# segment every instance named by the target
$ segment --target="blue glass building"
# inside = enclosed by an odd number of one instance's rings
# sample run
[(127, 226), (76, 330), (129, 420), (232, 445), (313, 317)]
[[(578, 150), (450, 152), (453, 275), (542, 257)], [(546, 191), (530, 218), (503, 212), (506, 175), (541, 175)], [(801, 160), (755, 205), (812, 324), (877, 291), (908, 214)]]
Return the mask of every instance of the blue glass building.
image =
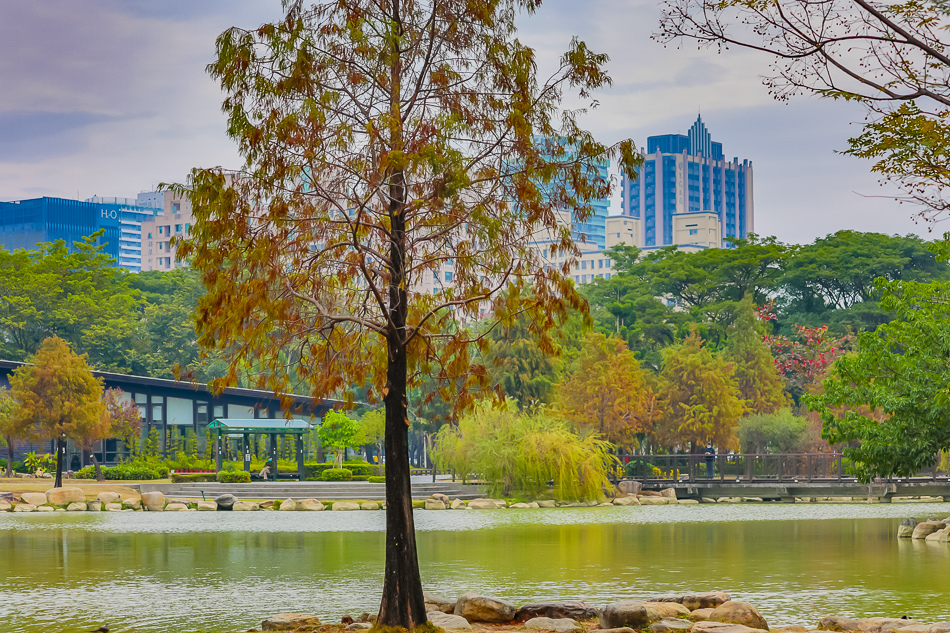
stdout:
[(104, 252), (115, 258), (119, 265), (135, 272), (141, 271), (141, 223), (157, 214), (156, 210), (135, 205), (134, 201), (121, 198), (94, 198), (84, 201), (45, 197), (11, 202), (0, 202), (0, 245), (10, 251), (18, 249), (34, 249), (40, 243), (64, 240), (71, 248), (73, 242), (77, 242), (101, 229), (105, 232), (98, 241), (104, 246)]
[(681, 214), (713, 213), (718, 216), (723, 238), (730, 236), (743, 238), (753, 231), (753, 173), (751, 161), (734, 158), (731, 162), (725, 159), (721, 143), (714, 142), (699, 116), (686, 135), (672, 134), (648, 137), (646, 151), (642, 153), (644, 162), (635, 181), (623, 176), (621, 201), (622, 215), (641, 220), (641, 247), (655, 247), (674, 244), (673, 216)]

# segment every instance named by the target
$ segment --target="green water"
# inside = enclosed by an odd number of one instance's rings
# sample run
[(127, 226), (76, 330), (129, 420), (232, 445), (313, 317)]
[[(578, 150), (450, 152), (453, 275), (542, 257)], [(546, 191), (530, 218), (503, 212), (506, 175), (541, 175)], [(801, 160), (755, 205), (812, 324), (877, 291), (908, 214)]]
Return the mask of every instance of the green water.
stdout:
[[(950, 504), (858, 505), (772, 505), (744, 504), (627, 508), (430, 512), (416, 511), (421, 568), (426, 588), (451, 597), (471, 588), (519, 603), (549, 599), (581, 599), (597, 605), (619, 599), (643, 599), (665, 591), (723, 590), (757, 605), (770, 624), (813, 624), (822, 615), (908, 615), (930, 622), (950, 620), (950, 545), (895, 539), (897, 523), (904, 516), (944, 518), (950, 514)], [(380, 597), (384, 553), (383, 512), (279, 513), (217, 513), (0, 515), (0, 633), (81, 632), (109, 622), (114, 633), (241, 629), (257, 627), (266, 616), (281, 612), (311, 612), (332, 623), (343, 614), (375, 610)]]

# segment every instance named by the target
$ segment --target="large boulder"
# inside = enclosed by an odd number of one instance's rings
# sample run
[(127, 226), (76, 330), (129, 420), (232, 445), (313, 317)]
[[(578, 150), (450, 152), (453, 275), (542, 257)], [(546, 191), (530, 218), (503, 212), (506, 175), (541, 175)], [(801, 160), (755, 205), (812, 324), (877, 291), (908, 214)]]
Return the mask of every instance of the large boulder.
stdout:
[(694, 622), (705, 621), (709, 619), (709, 617), (715, 609), (713, 608), (702, 608), (700, 609), (696, 609), (691, 612), (689, 616), (689, 620)]
[(450, 509), (454, 510), (467, 508), (465, 502), (459, 499), (456, 499), (451, 502)]
[(664, 618), (654, 606), (662, 603), (652, 603), (646, 604), (639, 601), (622, 601), (606, 605), (599, 615), (600, 629), (607, 629), (627, 627), (637, 630), (645, 629), (651, 624)]
[(17, 505), (13, 507), (13, 512), (18, 513), (29, 512), (33, 512), (36, 510), (37, 506), (27, 503), (22, 503)]
[(446, 505), (442, 500), (431, 498), (425, 499), (424, 508), (426, 510), (446, 510)]
[(525, 621), (532, 618), (543, 617), (555, 619), (563, 619), (568, 618), (576, 620), (589, 620), (597, 617), (597, 609), (581, 601), (567, 601), (563, 602), (556, 602), (534, 603), (522, 606), (516, 613), (514, 619), (518, 621)]
[(927, 522), (922, 522), (916, 525), (912, 533), (912, 539), (924, 539), (929, 535), (934, 532), (945, 527), (941, 522), (933, 521), (925, 521)]
[(295, 510), (300, 511), (321, 511), (325, 510), (325, 506), (320, 501), (310, 498), (312, 499), (307, 499), (297, 500), (295, 503)]
[(655, 610), (659, 615), (661, 619), (674, 618), (688, 618), (691, 610), (679, 603), (675, 602), (664, 602), (644, 601), (644, 605)]
[(376, 511), (380, 509), (380, 504), (376, 502), (371, 501), (367, 501), (360, 504), (360, 509), (368, 511)]
[(46, 493), (40, 492), (25, 492), (20, 495), (23, 503), (35, 506), (43, 505), (47, 503), (47, 497)]
[(141, 495), (141, 500), (143, 504), (148, 511), (163, 511), (165, 507), (165, 501), (164, 494), (156, 491), (157, 492), (146, 492)]
[(87, 511), (92, 512), (99, 512), (103, 510), (103, 505), (101, 501), (97, 500), (94, 500), (87, 503)]
[(704, 592), (684, 594), (667, 594), (651, 598), (649, 602), (672, 602), (681, 604), (691, 611), (698, 609), (709, 608), (715, 608), (731, 600), (730, 595), (724, 592), (714, 591), (712, 592)]
[(581, 633), (585, 631), (584, 627), (574, 620), (569, 618), (559, 618), (538, 617), (527, 620), (524, 624), (524, 627), (529, 630), (553, 631), (556, 633), (572, 633), (576, 632)]
[(460, 615), (470, 622), (507, 623), (512, 621), (517, 610), (514, 605), (500, 599), (478, 595), (474, 593), (465, 593), (457, 599), (454, 615)]
[(255, 502), (238, 501), (232, 505), (232, 511), (256, 511), (260, 510), (259, 504)]
[(898, 530), (897, 538), (911, 538), (914, 530), (918, 522), (913, 518), (905, 518), (900, 524)]
[(104, 491), (97, 494), (97, 499), (101, 501), (105, 504), (114, 503), (121, 501), (121, 495), (117, 493), (113, 492), (108, 492)]
[(46, 499), (49, 504), (56, 506), (66, 506), (70, 503), (75, 502), (85, 502), (85, 495), (80, 487), (61, 487), (49, 489), (46, 493)]
[(424, 592), (424, 598), (425, 608), (427, 613), (434, 612), (439, 612), (449, 614), (453, 614), (455, 609), (456, 604), (456, 600), (450, 600), (440, 595), (428, 592)]
[(555, 500), (549, 499), (542, 500), (537, 500), (536, 502), (540, 508), (555, 508), (556, 504)]
[(676, 500), (677, 499), (676, 492), (675, 488), (667, 488), (660, 491), (660, 496), (664, 498)]
[(709, 621), (722, 622), (727, 623), (744, 625), (754, 629), (769, 630), (768, 624), (755, 607), (748, 603), (729, 600), (717, 607), (709, 616)]
[(694, 624), (690, 631), (692, 633), (764, 633), (764, 629), (758, 629), (739, 624), (724, 623), (716, 621), (701, 621)]
[(353, 511), (360, 510), (360, 505), (356, 503), (352, 502), (334, 502), (331, 507), (331, 511)]
[(649, 630), (653, 633), (677, 633), (690, 630), (694, 623), (688, 620), (680, 619), (664, 619), (650, 625)]
[(292, 511), (296, 510), (296, 505), (293, 499), (288, 498), (281, 502), (279, 507), (279, 511)]
[(308, 629), (321, 626), (321, 622), (317, 616), (297, 613), (286, 613), (273, 616), (262, 622), (262, 631), (292, 631), (298, 628), (308, 627)]
[(439, 628), (449, 630), (472, 630), (472, 626), (464, 617), (457, 615), (444, 613), (440, 611), (432, 611), (427, 613), (427, 617), (430, 623)]
[(943, 622), (934, 624), (928, 629), (928, 633), (950, 633), (950, 622)]
[(49, 506), (40, 506), (36, 507), (36, 512), (45, 513), (51, 513), (56, 511), (55, 507)]
[(640, 505), (645, 506), (649, 506), (668, 505), (668, 499), (663, 497), (645, 496), (638, 497)]
[(7, 512), (12, 510), (13, 504), (4, 499), (0, 499), (0, 512)]
[(950, 542), (950, 528), (942, 528), (944, 529), (939, 529), (930, 534), (926, 536), (925, 540), (932, 542)]
[(634, 480), (623, 480), (618, 483), (618, 487), (621, 493), (629, 495), (639, 495), (642, 489), (642, 483)]
[(122, 500), (122, 504), (125, 508), (133, 510), (140, 510), (142, 507), (142, 503), (140, 497), (130, 497)]
[(6, 502), (12, 505), (15, 501), (15, 497), (13, 493), (5, 491), (0, 491), (0, 502)]
[(69, 512), (83, 512), (87, 511), (87, 504), (84, 502), (72, 502), (65, 508)]
[(217, 504), (212, 500), (203, 500), (197, 502), (197, 511), (217, 511)]
[(187, 505), (180, 503), (168, 503), (164, 510), (168, 512), (183, 511), (187, 511), (188, 509)]
[(122, 511), (123, 507), (121, 503), (106, 503), (104, 507), (105, 511)]
[(613, 502), (614, 505), (623, 506), (637, 506), (641, 505), (640, 501), (634, 496), (628, 496), (624, 497), (619, 497), (614, 499)]
[(478, 510), (489, 509), (496, 509), (499, 507), (495, 500), (489, 499), (480, 498), (471, 500), (468, 504), (468, 507), (472, 509)]
[(214, 500), (216, 503), (219, 511), (231, 511), (233, 507), (239, 500), (235, 495), (228, 493), (217, 496)]

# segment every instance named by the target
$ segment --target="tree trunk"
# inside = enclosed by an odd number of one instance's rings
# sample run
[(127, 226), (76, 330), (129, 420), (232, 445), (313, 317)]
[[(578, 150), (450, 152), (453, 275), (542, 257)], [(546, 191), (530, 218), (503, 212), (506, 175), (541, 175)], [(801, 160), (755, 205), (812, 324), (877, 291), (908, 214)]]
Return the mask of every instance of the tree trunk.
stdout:
[[(397, 170), (390, 175), (390, 192), (389, 215), (391, 223), (390, 254), (392, 276), (388, 288), (389, 329), (386, 334), (388, 351), (387, 381), (384, 392), (385, 414), (385, 444), (387, 453), (386, 480), (386, 560), (381, 605), (377, 625), (413, 629), (427, 622), (415, 537), (410, 478), (407, 397), (408, 380), (407, 339), (408, 298), (407, 293), (405, 219), (404, 215), (406, 192), (403, 173)], [(394, 80), (399, 78), (398, 60), (394, 69)], [(394, 6), (398, 14), (398, 1)]]
[(56, 440), (57, 460), (56, 475), (54, 487), (62, 487), (63, 460), (65, 449), (65, 443), (61, 434)]
[(94, 453), (90, 451), (90, 456), (93, 462), (95, 468), (96, 474), (96, 478), (97, 482), (104, 482), (104, 477), (100, 465)]
[(5, 438), (6, 440), (8, 451), (8, 459), (6, 471), (6, 476), (12, 478), (14, 477), (13, 462), (14, 464), (14, 450), (13, 437), (9, 436)]

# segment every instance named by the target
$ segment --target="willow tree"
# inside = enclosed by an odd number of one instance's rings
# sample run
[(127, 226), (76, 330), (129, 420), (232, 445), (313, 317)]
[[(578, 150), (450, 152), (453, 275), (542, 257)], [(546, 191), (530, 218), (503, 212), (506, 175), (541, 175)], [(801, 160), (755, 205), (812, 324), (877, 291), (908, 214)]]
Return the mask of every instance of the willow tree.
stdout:
[[(584, 99), (611, 82), (603, 68), (608, 58), (574, 39), (551, 78), (538, 78), (534, 51), (516, 39), (514, 22), (518, 11), (534, 12), (541, 0), (338, 0), (314, 5), (285, 1), (286, 18), (251, 30), (232, 28), (217, 39), (217, 59), (208, 68), (226, 94), (223, 108), (246, 164), (238, 171), (195, 170), (182, 190), (191, 197), (196, 218), (191, 238), (178, 252), (192, 261), (209, 291), (197, 308), (197, 328), (202, 345), (232, 350), (228, 374), (213, 386), (232, 382), (244, 366), (260, 368), (255, 384), (281, 393), (303, 388), (316, 397), (348, 394), (350, 386), (369, 385), (368, 399), (383, 401), (386, 410), (387, 486), (386, 565), (379, 624), (412, 627), (426, 621), (414, 533), (408, 458), (407, 391), (431, 375), (440, 388), (425, 397), (450, 399), (456, 409), (470, 407), (476, 390), (488, 387), (487, 373), (469, 354), (487, 328), (469, 327), (483, 313), (504, 324), (525, 313), (543, 349), (554, 348), (548, 331), (584, 304), (567, 276), (577, 255), (567, 214), (582, 222), (592, 214), (591, 200), (609, 195), (610, 183), (599, 174), (604, 161), (617, 156), (630, 174), (637, 159), (632, 141), (605, 147), (578, 126), (580, 111), (560, 108), (567, 91)], [(549, 252), (567, 256), (563, 265), (548, 268), (528, 243), (540, 231), (550, 243)]]

